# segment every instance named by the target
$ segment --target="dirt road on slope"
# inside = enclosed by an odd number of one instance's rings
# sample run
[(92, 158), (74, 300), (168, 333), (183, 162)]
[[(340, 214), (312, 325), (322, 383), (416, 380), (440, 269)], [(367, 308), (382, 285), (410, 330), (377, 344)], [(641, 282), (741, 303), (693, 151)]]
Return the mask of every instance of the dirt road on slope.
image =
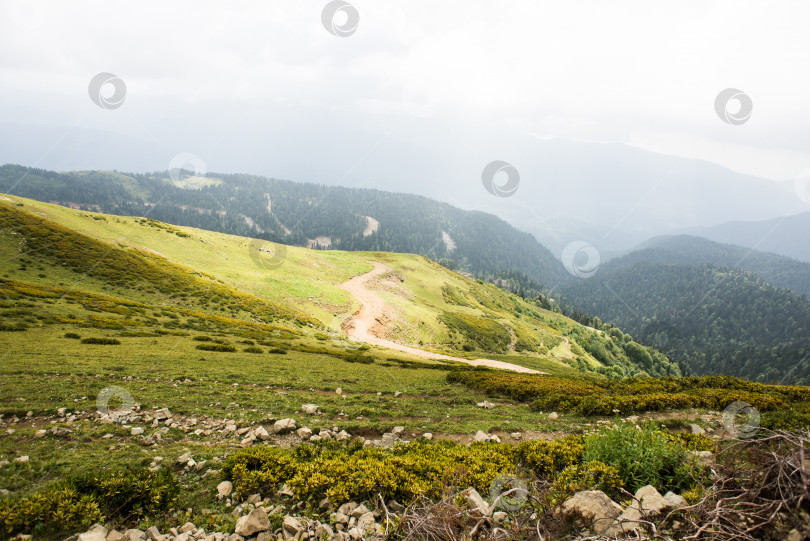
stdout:
[(390, 267), (378, 262), (374, 262), (374, 268), (366, 274), (357, 276), (338, 286), (356, 297), (361, 304), (361, 309), (343, 323), (343, 328), (352, 340), (405, 352), (424, 358), (451, 360), (475, 366), (485, 366), (493, 368), (504, 369), (522, 373), (537, 374), (544, 374), (538, 371), (510, 363), (488, 359), (479, 359), (471, 360), (427, 351), (403, 345), (381, 337), (388, 319), (386, 315), (387, 308), (384, 302), (377, 293), (368, 288), (367, 283), (380, 275), (390, 271)]

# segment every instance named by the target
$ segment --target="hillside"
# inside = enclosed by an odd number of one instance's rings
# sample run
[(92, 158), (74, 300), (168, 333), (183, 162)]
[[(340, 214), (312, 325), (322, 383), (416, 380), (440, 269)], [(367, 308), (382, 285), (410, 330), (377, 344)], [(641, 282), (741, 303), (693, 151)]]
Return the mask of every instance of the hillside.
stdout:
[[(597, 488), (626, 505), (621, 490), (684, 494), (671, 505), (717, 507), (700, 464), (721, 442), (692, 432), (704, 430), (718, 438), (736, 434), (739, 426), (717, 412), (743, 399), (758, 409), (763, 427), (796, 429), (810, 420), (810, 393), (804, 387), (762, 385), (732, 378), (680, 378), (678, 367), (616, 328), (592, 329), (489, 284), (461, 276), (421, 256), (375, 252), (322, 251), (281, 245), (139, 218), (100, 214), (11, 196), (0, 196), (0, 331), (4, 348), (0, 381), (0, 539), (22, 533), (53, 540), (90, 530), (97, 537), (112, 529), (133, 539), (190, 539), (265, 538), (272, 531), (342, 540), (340, 529), (405, 539), (423, 521), (408, 514), (456, 509), (458, 497), (480, 502), (458, 526), (459, 531), (509, 529), (512, 539), (542, 531), (545, 539), (587, 530), (576, 515), (554, 513), (580, 490)], [(504, 515), (492, 515), (500, 495), (513, 485), (529, 487), (525, 495), (507, 501)], [(682, 537), (690, 527), (657, 524), (660, 529)], [(737, 476), (743, 495), (758, 481)], [(797, 524), (786, 515), (779, 532)]]
[[(578, 310), (618, 325), (644, 344), (653, 345), (696, 374), (728, 374), (768, 382), (810, 383), (810, 300), (789, 290), (777, 288), (749, 271), (708, 264), (663, 264), (651, 261), (634, 261), (650, 255), (646, 250), (606, 264), (595, 277), (560, 288), (565, 301)], [(654, 257), (663, 254), (653, 249)], [(751, 261), (769, 261), (767, 257)], [(666, 259), (671, 260), (671, 253), (667, 252)]]
[(755, 250), (751, 248), (715, 242), (703, 238), (684, 235), (660, 237), (649, 240), (627, 255), (609, 261), (601, 269), (609, 272), (621, 268), (628, 267), (640, 262), (656, 263), (665, 265), (682, 264), (707, 264), (721, 266), (749, 271), (777, 287), (790, 289), (801, 295), (810, 295), (810, 264), (784, 256)]
[(101, 171), (58, 173), (10, 165), (0, 166), (0, 191), (49, 202), (119, 215), (144, 216), (168, 223), (281, 242), (290, 245), (357, 251), (382, 251), (423, 254), (435, 260), (447, 258), (473, 274), (495, 273), (506, 270), (519, 270), (538, 283), (551, 287), (569, 277), (558, 260), (529, 234), (519, 231), (494, 215), (476, 211), (466, 211), (424, 197), (366, 189), (326, 186), (244, 175), (210, 175), (205, 180), (178, 171), (132, 175)]

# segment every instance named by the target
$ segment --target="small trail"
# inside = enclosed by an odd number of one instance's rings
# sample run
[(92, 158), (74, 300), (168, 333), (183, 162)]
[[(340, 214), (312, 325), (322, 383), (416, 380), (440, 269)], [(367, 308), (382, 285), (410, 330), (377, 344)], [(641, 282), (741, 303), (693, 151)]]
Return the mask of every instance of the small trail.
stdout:
[(343, 329), (352, 340), (409, 353), (424, 358), (449, 360), (463, 363), (474, 366), (483, 366), (530, 374), (545, 374), (542, 372), (506, 362), (488, 359), (479, 359), (471, 360), (453, 356), (435, 353), (403, 345), (380, 337), (373, 331), (374, 327), (385, 327), (386, 321), (386, 305), (377, 293), (367, 287), (367, 282), (391, 270), (388, 266), (378, 262), (374, 262), (374, 268), (367, 273), (357, 276), (338, 286), (356, 297), (361, 304), (361, 308), (343, 323)]

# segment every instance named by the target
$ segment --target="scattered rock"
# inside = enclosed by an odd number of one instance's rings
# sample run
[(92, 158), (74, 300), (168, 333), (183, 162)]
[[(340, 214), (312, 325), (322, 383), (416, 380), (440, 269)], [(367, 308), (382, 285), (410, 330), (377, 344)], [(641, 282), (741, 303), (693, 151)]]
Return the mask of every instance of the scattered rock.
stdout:
[(127, 541), (142, 541), (146, 540), (146, 533), (138, 529), (129, 529), (124, 532), (124, 536)]
[(470, 509), (479, 511), (483, 515), (487, 515), (489, 512), (489, 505), (474, 488), (468, 488), (461, 492), (461, 494)]
[(708, 451), (691, 451), (690, 453), (695, 461), (702, 466), (707, 467), (711, 467), (714, 463), (714, 456), (712, 452)]
[(694, 434), (705, 434), (705, 430), (700, 426), (696, 424), (692, 423), (694, 424), (690, 424), (691, 433)]
[(394, 393), (394, 397), (399, 397), (403, 394), (399, 391), (397, 391)]
[(106, 539), (108, 532), (107, 528), (99, 524), (94, 524), (88, 531), (78, 535), (78, 541), (106, 541)]
[(285, 516), (283, 520), (282, 527), (283, 531), (289, 534), (294, 537), (304, 528), (297, 518), (290, 516)]
[(548, 417), (550, 420), (554, 420), (558, 419), (559, 416), (558, 416), (557, 412), (553, 412), (549, 414)]
[(275, 422), (272, 429), (273, 433), (278, 434), (288, 432), (296, 429), (296, 420), (289, 418), (285, 418), (287, 419), (282, 419)]
[(397, 426), (393, 428), (392, 433), (398, 436), (404, 433), (405, 429), (405, 428), (401, 426)]
[(312, 430), (306, 427), (301, 427), (303, 428), (299, 428), (296, 432), (299, 437), (303, 440), (305, 440), (309, 439), (312, 435)]
[(669, 501), (662, 496), (653, 486), (647, 485), (637, 490), (635, 496), (636, 500), (631, 505), (631, 507), (636, 507), (645, 514), (657, 514), (671, 507)]
[(163, 541), (163, 536), (159, 532), (159, 530), (155, 526), (151, 526), (153, 527), (148, 528), (145, 533), (147, 538), (152, 541)]
[(135, 436), (140, 435), (144, 433), (144, 429), (141, 427), (133, 427), (131, 430), (131, 435)]
[(485, 409), (491, 409), (495, 407), (495, 404), (485, 400), (484, 402), (476, 403), (477, 407)]
[(335, 392), (337, 395), (341, 395), (343, 393), (342, 388), (338, 387), (339, 388), (336, 388)]
[(671, 507), (676, 509), (688, 506), (688, 503), (685, 498), (670, 491), (665, 494), (664, 497), (670, 504)]
[(256, 533), (268, 530), (270, 526), (267, 514), (263, 507), (255, 508), (247, 515), (240, 518), (237, 522), (235, 528), (235, 533), (241, 536), (246, 537), (256, 534)]
[(122, 534), (119, 532), (115, 530), (110, 530), (107, 535), (106, 537), (106, 541), (126, 541), (126, 537)]
[(36, 431), (34, 436), (36, 439), (40, 439), (44, 437), (47, 433), (47, 431), (43, 429), (41, 429)]
[(489, 439), (489, 435), (484, 432), (480, 430), (478, 430), (475, 435), (473, 441), (477, 442), (481, 442), (488, 441)]
[(311, 414), (315, 414), (318, 412), (319, 406), (318, 406), (314, 404), (304, 404), (301, 409), (304, 413)]
[(433, 438), (433, 434), (429, 432), (425, 432), (422, 437), (426, 440), (432, 440)]
[(15, 462), (20, 463), (28, 463), (30, 459), (31, 458), (27, 455), (23, 455), (12, 460)]
[(562, 507), (563, 511), (570, 512), (575, 512), (592, 522), (592, 529), (597, 535), (601, 535), (612, 526), (616, 518), (620, 516), (622, 512), (622, 508), (614, 502), (602, 491), (597, 490), (595, 491), (580, 491), (563, 503)]
[(330, 526), (326, 524), (319, 524), (315, 530), (315, 537), (318, 539), (330, 539), (334, 536), (334, 532)]

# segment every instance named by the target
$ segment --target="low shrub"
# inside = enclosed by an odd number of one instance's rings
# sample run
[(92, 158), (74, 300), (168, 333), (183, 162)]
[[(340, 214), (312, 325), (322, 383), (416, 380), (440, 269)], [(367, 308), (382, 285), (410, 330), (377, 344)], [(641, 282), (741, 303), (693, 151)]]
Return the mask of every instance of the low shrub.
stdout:
[(6, 534), (11, 535), (23, 532), (35, 532), (39, 534), (56, 536), (68, 534), (86, 529), (94, 523), (102, 521), (104, 517), (99, 508), (99, 503), (93, 496), (79, 493), (75, 488), (63, 486), (55, 486), (18, 499), (6, 498), (0, 499), (0, 525)]
[(79, 340), (83, 344), (108, 345), (120, 345), (121, 343), (120, 341), (114, 338), (96, 337), (90, 337)]
[(68, 332), (64, 334), (64, 338), (75, 339), (79, 339), (82, 337), (78, 334), (73, 332)]
[(344, 357), (344, 361), (352, 363), (373, 364), (376, 360), (372, 357), (358, 354), (348, 355)]
[(432, 498), (440, 497), (447, 487), (464, 488), (471, 486), (483, 493), (488, 492), (491, 484), (497, 476), (515, 472), (514, 448), (506, 444), (474, 444), (468, 447), (455, 445), (451, 442), (411, 442), (391, 450), (365, 448), (358, 440), (349, 444), (334, 442), (301, 445), (294, 449), (252, 448), (233, 455), (226, 460), (222, 470), (223, 478), (233, 481), (239, 497), (256, 492), (268, 493), (286, 482), (297, 498), (314, 506), (325, 496), (334, 502), (371, 499), (377, 494), (408, 504), (422, 495)]
[(619, 471), (614, 467), (598, 461), (592, 461), (584, 464), (577, 464), (566, 467), (555, 478), (552, 484), (550, 495), (552, 505), (559, 505), (577, 492), (587, 490), (600, 490), (612, 498), (616, 498), (618, 494), (618, 489), (624, 485)]
[(236, 352), (236, 348), (234, 346), (226, 344), (200, 344), (196, 346), (196, 349), (205, 351), (226, 352)]
[(86, 529), (94, 523), (107, 520), (132, 521), (167, 511), (179, 493), (179, 484), (171, 471), (122, 470), (111, 472), (80, 474), (24, 497), (0, 499), (0, 529), (10, 535), (22, 532), (33, 533), (35, 537), (50, 538), (62, 537)]
[(286, 354), (287, 352), (287, 350), (280, 348), (272, 348), (268, 350), (268, 353), (273, 354)]
[(517, 446), (517, 456), (523, 466), (533, 471), (535, 475), (548, 477), (552, 477), (566, 468), (581, 463), (583, 459), (583, 445), (581, 436), (570, 436), (552, 441), (538, 440), (523, 442)]
[(263, 351), (260, 347), (251, 346), (246, 348), (243, 351), (248, 353), (259, 354), (263, 353)]
[(630, 378), (623, 380), (572, 379), (541, 375), (516, 374), (491, 370), (466, 370), (449, 371), (447, 378), (450, 383), (460, 383), (494, 397), (503, 397), (524, 402), (530, 402), (533, 409), (540, 411), (557, 411), (587, 416), (610, 416), (617, 413), (624, 415), (643, 412), (695, 408), (722, 410), (735, 401), (741, 401), (752, 405), (761, 412), (782, 411), (802, 401), (810, 401), (810, 388), (794, 386), (765, 385), (735, 378), (710, 376), (682, 378)]
[(196, 336), (192, 337), (192, 340), (196, 341), (207, 342), (214, 340), (209, 336), (201, 335), (200, 336)]
[(68, 482), (81, 493), (90, 495), (96, 498), (101, 509), (107, 517), (127, 521), (135, 520), (167, 510), (179, 494), (180, 486), (173, 473), (166, 468), (155, 471), (139, 469), (77, 475)]

